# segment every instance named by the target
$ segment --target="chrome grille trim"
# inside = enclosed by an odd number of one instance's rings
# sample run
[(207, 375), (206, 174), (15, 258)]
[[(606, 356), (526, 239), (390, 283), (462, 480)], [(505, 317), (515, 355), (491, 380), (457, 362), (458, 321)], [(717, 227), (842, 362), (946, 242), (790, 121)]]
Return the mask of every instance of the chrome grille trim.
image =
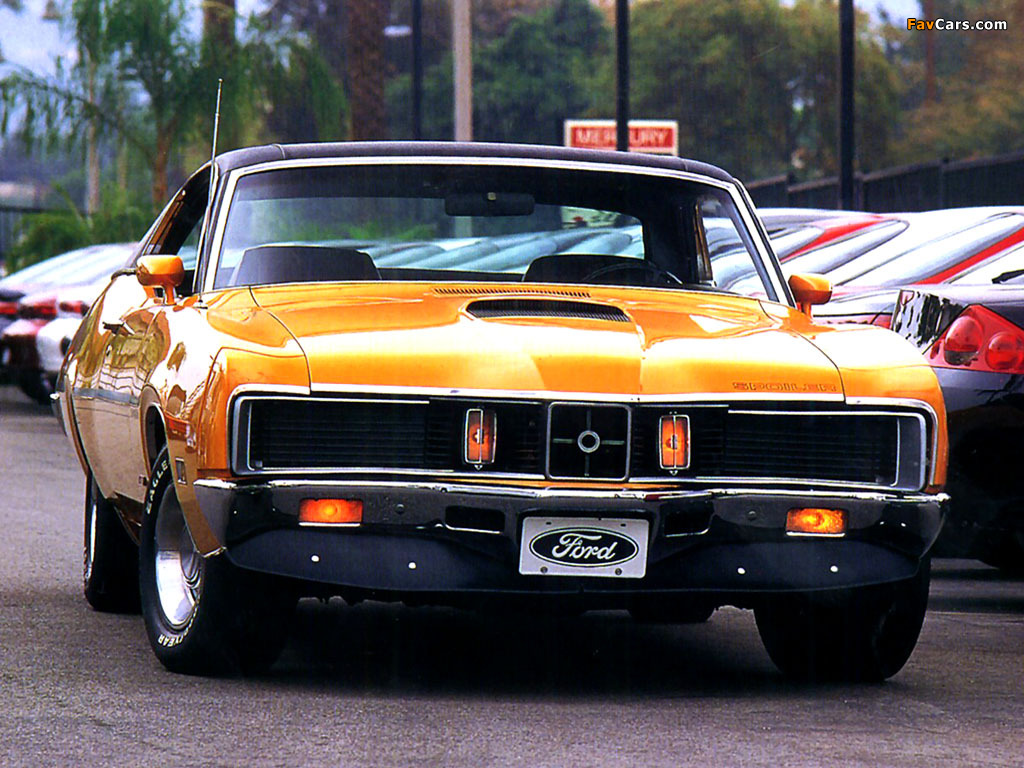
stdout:
[[(617, 403), (602, 401), (586, 403), (574, 400), (543, 401), (502, 398), (474, 400), (479, 406), (502, 404), (535, 408), (544, 415), (537, 427), (544, 432), (539, 438), (536, 471), (500, 471), (455, 466), (419, 468), (368, 466), (326, 466), (254, 467), (251, 452), (249, 411), (242, 406), (254, 400), (368, 404), (428, 406), (430, 401), (425, 397), (396, 398), (309, 396), (268, 392), (260, 393), (246, 387), (247, 391), (235, 397), (230, 408), (230, 455), (232, 472), (241, 476), (321, 477), (362, 475), (372, 477), (388, 475), (415, 478), (436, 477), (455, 482), (474, 478), (505, 481), (616, 482), (682, 488), (749, 485), (778, 488), (801, 486), (842, 489), (871, 489), (916, 491), (926, 487), (933, 476), (937, 422), (934, 411), (917, 402), (874, 400), (852, 410), (828, 410), (820, 406), (803, 410), (760, 408), (747, 403), (737, 403), (734, 411), (727, 404), (710, 399), (702, 404), (691, 402), (662, 403), (659, 408), (649, 401), (641, 404), (624, 397)], [(692, 411), (701, 405), (743, 416), (764, 416), (892, 417), (898, 429), (893, 483), (882, 483), (859, 480), (764, 476), (753, 473), (740, 475), (699, 473), (699, 467), (693, 469), (694, 474), (677, 473), (649, 474), (634, 462), (633, 443), (638, 410)], [(628, 420), (626, 474), (620, 477), (553, 476), (550, 472), (550, 415), (552, 407), (559, 404), (576, 407), (618, 407), (626, 410)], [(468, 404), (461, 397), (449, 405), (456, 409)], [(649, 447), (656, 452), (656, 444)]]

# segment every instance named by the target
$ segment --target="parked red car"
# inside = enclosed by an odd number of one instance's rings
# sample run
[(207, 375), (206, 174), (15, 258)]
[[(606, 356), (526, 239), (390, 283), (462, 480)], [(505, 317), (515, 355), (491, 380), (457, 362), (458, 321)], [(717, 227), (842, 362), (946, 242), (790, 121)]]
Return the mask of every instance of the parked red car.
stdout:
[[(36, 337), (42, 327), (58, 316), (59, 307), (58, 289), (66, 286), (93, 283), (104, 276), (108, 276), (130, 259), (134, 251), (134, 244), (110, 244), (89, 247), (70, 252), (36, 266), (49, 266), (29, 274), (37, 291), (21, 295), (15, 303), (8, 299), (4, 304), (13, 304), (17, 312), (0, 335), (0, 370), (23, 390), (25, 394), (40, 403), (47, 404), (53, 390), (54, 376), (44, 372), (37, 352)], [(9, 277), (24, 276), (26, 270)], [(10, 295), (21, 289), (10, 287)], [(21, 283), (22, 288), (31, 284)]]
[[(829, 274), (835, 285), (834, 298), (816, 314), (823, 322), (852, 322), (869, 323), (889, 327), (892, 313), (901, 287), (950, 282), (993, 259), (1000, 259), (1004, 253), (1018, 247), (1024, 240), (1024, 212), (1018, 208), (1001, 209), (967, 209), (984, 215), (981, 219), (921, 243), (854, 277), (843, 280), (843, 275), (857, 271), (859, 261), (855, 261)], [(939, 211), (934, 214), (952, 213)], [(978, 282), (968, 279), (963, 282)]]

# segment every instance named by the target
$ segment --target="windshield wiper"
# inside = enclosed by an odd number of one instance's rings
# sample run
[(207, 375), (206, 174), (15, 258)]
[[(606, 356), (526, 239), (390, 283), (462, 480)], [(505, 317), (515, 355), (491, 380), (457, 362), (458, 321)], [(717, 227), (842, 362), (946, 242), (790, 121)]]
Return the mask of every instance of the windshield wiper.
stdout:
[(991, 282), (995, 284), (1005, 283), (1013, 279), (1024, 275), (1024, 269), (1017, 269), (1004, 272), (993, 278)]

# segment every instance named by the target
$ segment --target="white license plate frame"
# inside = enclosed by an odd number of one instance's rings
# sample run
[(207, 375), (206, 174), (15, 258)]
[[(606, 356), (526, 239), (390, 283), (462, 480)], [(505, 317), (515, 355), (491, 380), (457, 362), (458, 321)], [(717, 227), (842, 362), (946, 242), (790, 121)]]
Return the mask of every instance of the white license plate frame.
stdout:
[[(646, 575), (650, 525), (648, 520), (635, 518), (575, 517), (531, 516), (524, 519), (520, 548), (519, 573), (523, 575), (629, 578), (638, 579)], [(629, 542), (635, 547), (635, 552), (629, 553)]]

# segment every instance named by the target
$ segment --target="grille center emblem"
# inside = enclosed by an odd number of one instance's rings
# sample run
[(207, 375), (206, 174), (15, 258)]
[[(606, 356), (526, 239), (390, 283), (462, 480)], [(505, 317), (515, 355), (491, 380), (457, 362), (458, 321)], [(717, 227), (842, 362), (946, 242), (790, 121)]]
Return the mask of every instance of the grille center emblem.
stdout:
[(548, 440), (547, 473), (550, 477), (562, 479), (582, 478), (625, 479), (628, 475), (630, 427), (630, 411), (628, 406), (615, 404), (597, 404), (553, 403), (548, 410)]
[(591, 430), (585, 430), (578, 435), (577, 440), (577, 445), (582, 452), (586, 454), (592, 454), (600, 448), (601, 444), (600, 436), (595, 432)]

